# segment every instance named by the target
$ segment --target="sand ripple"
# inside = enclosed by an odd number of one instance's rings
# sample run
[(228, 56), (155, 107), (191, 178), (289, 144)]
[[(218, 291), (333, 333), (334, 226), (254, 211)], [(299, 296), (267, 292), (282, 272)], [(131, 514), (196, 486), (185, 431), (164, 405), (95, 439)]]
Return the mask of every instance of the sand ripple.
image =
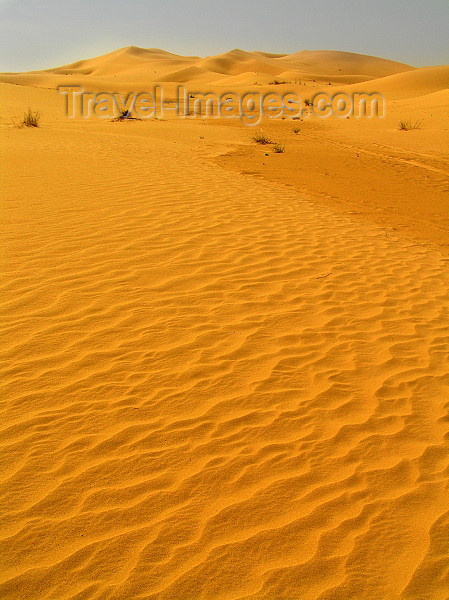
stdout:
[(44, 172), (26, 160), (14, 172), (5, 204), (6, 274), (2, 283), (2, 397), (0, 443), (2, 471), (0, 537), (1, 599), (291, 600), (332, 600), (446, 599), (449, 595), (448, 394), (449, 264), (437, 253), (393, 238), (382, 229), (364, 225), (306, 201), (290, 189), (225, 172), (170, 142), (118, 136), (95, 139), (85, 131), (66, 139), (40, 139), (24, 136), (28, 157), (38, 151), (46, 167)]

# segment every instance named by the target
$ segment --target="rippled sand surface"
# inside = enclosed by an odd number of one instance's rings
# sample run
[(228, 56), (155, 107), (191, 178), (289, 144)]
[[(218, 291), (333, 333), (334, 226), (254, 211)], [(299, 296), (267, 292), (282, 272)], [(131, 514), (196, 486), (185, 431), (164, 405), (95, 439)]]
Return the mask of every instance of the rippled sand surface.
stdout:
[(73, 135), (45, 130), (9, 132), (16, 140), (8, 160), (2, 228), (7, 250), (3, 254), (0, 451), (1, 455), (0, 598), (19, 600), (221, 600), (445, 600), (449, 594), (448, 400), (449, 260), (436, 251), (395, 237), (383, 227), (361, 223), (306, 199), (294, 189), (225, 171), (202, 156), (161, 136), (158, 142), (131, 135), (91, 133), (75, 124)]

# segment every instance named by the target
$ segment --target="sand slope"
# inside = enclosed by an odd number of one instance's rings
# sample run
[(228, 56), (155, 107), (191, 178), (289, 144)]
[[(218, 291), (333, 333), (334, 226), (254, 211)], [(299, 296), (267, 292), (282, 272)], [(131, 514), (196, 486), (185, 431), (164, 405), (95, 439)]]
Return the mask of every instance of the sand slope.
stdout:
[[(447, 411), (449, 394), (449, 283), (448, 260), (436, 251), (397, 237), (393, 232), (310, 201), (293, 188), (226, 171), (210, 162), (214, 134), (224, 147), (239, 139), (233, 130), (194, 123), (69, 122), (45, 114), (40, 130), (1, 128), (9, 159), (2, 164), (2, 233), (7, 247), (2, 259), (2, 398), (0, 436), (2, 517), (0, 521), (0, 598), (15, 600), (75, 599), (228, 600), (445, 600), (449, 594), (447, 539), (449, 524)], [(55, 92), (10, 86), (25, 105), (51, 99)]]
[(68, 82), (89, 83), (94, 84), (96, 80), (118, 77), (124, 81), (146, 82), (165, 81), (175, 81), (180, 83), (219, 82), (226, 76), (249, 74), (245, 84), (252, 85), (253, 74), (258, 75), (258, 83), (269, 83), (277, 78), (288, 79), (290, 83), (315, 80), (345, 84), (411, 71), (414, 67), (393, 61), (365, 55), (332, 51), (303, 51), (288, 55), (281, 55), (259, 52), (249, 52), (237, 49), (218, 55), (204, 58), (177, 55), (157, 49), (146, 49), (129, 46), (95, 58), (83, 60), (67, 65), (42, 71), (36, 71), (25, 74), (1, 74), (0, 80), (6, 82), (47, 87), (57, 87), (62, 77)]
[[(57, 89), (60, 85), (78, 85), (91, 92), (106, 91), (130, 92), (149, 91), (157, 84), (165, 84), (169, 95), (175, 97), (177, 85), (190, 86), (191, 91), (241, 91), (294, 91), (304, 98), (323, 90), (330, 93), (343, 92), (382, 92), (388, 100), (418, 97), (449, 88), (449, 66), (417, 68), (401, 63), (372, 56), (336, 51), (303, 51), (292, 54), (273, 54), (262, 52), (249, 52), (237, 49), (218, 55), (203, 58), (194, 56), (181, 56), (158, 49), (147, 49), (129, 46), (104, 55), (45, 70), (22, 73), (0, 73), (0, 82)], [(273, 87), (278, 82), (284, 83), (288, 88)]]
[(284, 62), (299, 68), (306, 69), (313, 73), (325, 75), (356, 75), (368, 77), (382, 77), (401, 72), (409, 71), (414, 69), (414, 67), (398, 62), (371, 56), (347, 52), (323, 50), (324, 51), (310, 51), (304, 50), (299, 52), (281, 57), (278, 62)]
[[(400, 99), (423, 96), (443, 90), (449, 90), (449, 66), (439, 66), (416, 69), (412, 71), (400, 73), (369, 81), (370, 88), (375, 89), (384, 94), (386, 98)], [(351, 91), (361, 87), (359, 86), (349, 86), (345, 89)]]

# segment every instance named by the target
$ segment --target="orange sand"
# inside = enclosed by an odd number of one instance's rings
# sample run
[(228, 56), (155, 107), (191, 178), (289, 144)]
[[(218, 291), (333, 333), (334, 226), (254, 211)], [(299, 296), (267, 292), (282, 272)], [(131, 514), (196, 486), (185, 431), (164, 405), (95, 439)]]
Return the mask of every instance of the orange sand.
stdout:
[[(418, 69), (377, 58), (327, 52), (306, 52), (283, 56), (239, 51), (203, 59), (132, 47), (63, 68), (29, 74), (1, 74), (2, 138), (2, 346), (0, 598), (18, 600), (446, 600), (449, 596), (448, 400), (449, 396), (448, 67)], [(264, 90), (273, 77), (302, 81), (292, 88), (315, 92), (322, 83), (383, 91), (389, 101), (386, 120), (264, 121), (263, 130), (287, 147), (284, 155), (254, 144), (251, 130), (235, 121), (181, 120), (116, 122), (65, 118), (58, 85), (79, 83), (89, 89), (132, 90), (152, 81), (227, 86), (233, 77), (251, 88), (256, 78)], [(42, 113), (39, 129), (11, 127), (29, 105)], [(422, 119), (422, 129), (405, 132), (396, 129), (400, 118)]]

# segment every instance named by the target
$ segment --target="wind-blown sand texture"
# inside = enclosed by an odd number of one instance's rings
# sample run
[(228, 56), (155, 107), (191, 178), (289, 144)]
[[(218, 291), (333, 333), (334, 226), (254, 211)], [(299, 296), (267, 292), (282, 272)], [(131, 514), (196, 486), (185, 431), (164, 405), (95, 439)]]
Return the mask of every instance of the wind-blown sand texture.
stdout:
[[(2, 170), (2, 349), (0, 598), (19, 600), (406, 600), (446, 600), (449, 596), (448, 410), (449, 406), (449, 257), (426, 230), (428, 243), (419, 242), (389, 225), (332, 205), (269, 176), (259, 178), (216, 164), (230, 148), (243, 153), (252, 149), (247, 128), (198, 121), (132, 122), (67, 121), (55, 90), (24, 86), (29, 75), (22, 75), (22, 85), (1, 84), (4, 115), (19, 116), (30, 103), (43, 111), (40, 129), (1, 128), (5, 153)], [(426, 189), (445, 197), (442, 134), (424, 165), (440, 169)], [(416, 152), (412, 138), (425, 144), (438, 137), (430, 124), (422, 137), (390, 139), (397, 152)], [(359, 141), (364, 150), (377, 144), (369, 130)], [(114, 68), (105, 57), (95, 63), (110, 76)], [(429, 169), (403, 165), (405, 181), (412, 167), (426, 179)], [(241, 61), (227, 62), (214, 61), (237, 73)], [(386, 77), (414, 77), (419, 69), (393, 76), (391, 64)], [(258, 53), (260, 61), (292, 61)], [(379, 76), (375, 60), (368, 76)], [(330, 127), (329, 144), (339, 134)], [(203, 59), (204, 71), (213, 59)]]

